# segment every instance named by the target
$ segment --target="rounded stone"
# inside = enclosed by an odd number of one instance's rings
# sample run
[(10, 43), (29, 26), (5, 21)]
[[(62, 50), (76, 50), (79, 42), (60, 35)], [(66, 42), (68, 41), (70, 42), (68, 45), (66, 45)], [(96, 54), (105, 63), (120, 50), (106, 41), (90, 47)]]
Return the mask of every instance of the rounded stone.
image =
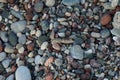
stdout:
[(38, 56), (35, 56), (35, 64), (40, 64), (40, 60), (41, 56), (40, 55), (36, 55)]
[(4, 60), (6, 57), (6, 53), (5, 52), (1, 52), (0, 55), (0, 61)]
[(63, 61), (64, 60), (59, 59), (55, 59), (55, 65), (60, 66), (62, 65)]
[(16, 80), (32, 80), (31, 77), (30, 70), (25, 66), (19, 66), (16, 71), (15, 74), (15, 76)]
[(64, 5), (71, 6), (75, 5), (80, 3), (80, 0), (62, 0), (62, 2)]
[(51, 7), (55, 5), (55, 0), (46, 0), (45, 4), (47, 5), (45, 6)]
[(108, 14), (104, 14), (106, 15), (103, 15), (100, 21), (101, 24), (103, 25), (107, 25), (109, 22), (110, 24), (110, 22), (112, 19), (110, 15)]
[(102, 38), (108, 38), (106, 37), (110, 36), (110, 31), (107, 29), (103, 29), (105, 30), (101, 30), (100, 33)]
[(34, 8), (35, 11), (37, 12), (41, 12), (43, 9), (43, 3), (41, 2), (37, 2), (39, 3), (35, 3)]
[(70, 50), (70, 53), (73, 58), (81, 60), (83, 59), (83, 49), (78, 45), (73, 45)]

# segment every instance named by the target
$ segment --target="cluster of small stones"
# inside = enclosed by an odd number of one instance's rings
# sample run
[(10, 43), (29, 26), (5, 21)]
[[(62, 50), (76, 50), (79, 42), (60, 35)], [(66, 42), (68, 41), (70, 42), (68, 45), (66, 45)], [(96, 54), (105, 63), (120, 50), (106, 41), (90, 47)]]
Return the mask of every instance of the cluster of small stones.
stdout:
[(0, 80), (120, 80), (120, 0), (0, 0)]

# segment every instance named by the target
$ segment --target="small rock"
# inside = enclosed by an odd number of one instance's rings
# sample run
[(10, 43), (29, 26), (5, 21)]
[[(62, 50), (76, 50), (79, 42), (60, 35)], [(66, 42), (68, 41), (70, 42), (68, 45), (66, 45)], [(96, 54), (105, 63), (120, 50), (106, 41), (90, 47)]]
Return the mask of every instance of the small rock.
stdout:
[(63, 61), (62, 59), (55, 59), (55, 65), (60, 66), (62, 65)]
[(117, 28), (113, 28), (111, 31), (112, 34), (120, 37), (120, 27), (118, 30)]
[(107, 10), (111, 9), (109, 10), (114, 9), (111, 5), (111, 3), (109, 2), (107, 2), (103, 4), (104, 9), (109, 9)]
[(39, 3), (35, 3), (34, 8), (35, 11), (37, 12), (41, 12), (43, 9), (43, 3), (41, 2), (37, 2)]
[(95, 38), (99, 38), (100, 37), (100, 33), (94, 32), (93, 33), (92, 31), (91, 36)]
[(69, 17), (72, 15), (70, 12), (66, 12), (65, 15)]
[(40, 34), (42, 34), (40, 30), (37, 30), (35, 35), (38, 37), (42, 35)]
[(40, 36), (39, 38), (38, 36), (38, 41), (40, 45), (44, 42), (48, 40), (48, 37), (46, 36)]
[(27, 44), (27, 47), (28, 51), (32, 51), (34, 48), (34, 43), (29, 43), (31, 44)]
[[(1, 75), (0, 76), (0, 80), (5, 80), (5, 77)], [(3, 0), (3, 1), (4, 1), (5, 0)]]
[(65, 33), (63, 32), (59, 32), (58, 35), (60, 37), (65, 37)]
[(79, 37), (76, 37), (74, 43), (80, 45), (83, 43), (83, 39)]
[(23, 15), (21, 15), (19, 11), (12, 10), (10, 11), (12, 15), (21, 20), (25, 19), (24, 18)]
[(32, 12), (26, 12), (26, 13), (25, 17), (27, 21), (28, 21), (32, 20), (33, 16)]
[(118, 57), (120, 57), (120, 52), (117, 52), (116, 55)]
[(0, 61), (3, 61), (6, 57), (6, 53), (5, 52), (1, 52), (0, 55)]
[(82, 48), (78, 45), (73, 45), (70, 50), (70, 53), (73, 58), (82, 60), (83, 58), (83, 52)]
[(45, 4), (47, 5), (45, 6), (51, 7), (55, 5), (55, 0), (46, 0)]
[(12, 74), (10, 75), (5, 79), (8, 80), (14, 80), (14, 74)]
[(0, 38), (1, 38), (3, 42), (7, 42), (8, 41), (8, 37), (6, 32), (0, 31)]
[(45, 80), (53, 80), (53, 74), (52, 73), (48, 73), (45, 77)]
[(114, 16), (112, 24), (114, 28), (120, 28), (120, 12), (116, 12)]
[(36, 55), (38, 56), (35, 56), (35, 64), (38, 64), (36, 65), (40, 64), (40, 60), (41, 56), (40, 55)]
[(42, 20), (40, 24), (41, 26), (43, 31), (47, 31), (49, 28), (49, 24), (47, 20), (43, 20), (43, 22)]
[(40, 59), (40, 64), (43, 65), (45, 61), (45, 59), (46, 58), (42, 57)]
[(4, 68), (6, 68), (10, 65), (10, 61), (12, 60), (7, 59), (2, 61), (2, 66), (3, 64)]
[(46, 61), (45, 64), (45, 66), (49, 66), (53, 61), (55, 59), (53, 57), (49, 57)]
[(26, 21), (17, 21), (19, 22), (15, 22), (11, 24), (11, 28), (13, 32), (14, 31), (16, 33), (22, 32), (25, 28), (26, 26)]
[(101, 24), (103, 25), (107, 25), (109, 22), (110, 24), (110, 22), (112, 19), (110, 15), (108, 14), (104, 14), (106, 15), (103, 15), (100, 21)]
[(110, 31), (107, 29), (102, 30), (100, 31), (102, 39), (103, 38), (108, 38), (106, 37), (110, 36)]
[(100, 0), (98, 1), (104, 2), (108, 1), (106, 0)]
[(2, 52), (4, 48), (3, 47), (0, 43), (0, 52)]
[(71, 6), (75, 5), (80, 3), (80, 0), (73, 0), (75, 1), (71, 0), (62, 0), (62, 2), (64, 5)]
[(14, 48), (12, 46), (8, 45), (6, 45), (4, 51), (5, 49), (5, 52), (9, 53), (13, 53), (14, 52)]
[(16, 45), (18, 40), (17, 36), (14, 32), (10, 32), (8, 35), (8, 39), (11, 45), (15, 46)]
[(26, 48), (22, 47), (18, 49), (19, 54), (20, 53), (23, 53), (25, 49)]
[(19, 66), (16, 71), (15, 74), (15, 76), (16, 80), (32, 80), (31, 77), (30, 70), (25, 66)]
[(41, 46), (41, 50), (45, 50), (48, 46), (48, 42), (46, 41), (47, 42), (43, 42)]
[(119, 1), (120, 0), (112, 0), (111, 2), (111, 6), (114, 8), (118, 5)]
[(20, 35), (18, 38), (18, 42), (21, 44), (25, 44), (26, 42), (26, 36), (24, 35)]
[(61, 49), (61, 48), (58, 43), (53, 42), (52, 45), (52, 47), (56, 50), (60, 51)]

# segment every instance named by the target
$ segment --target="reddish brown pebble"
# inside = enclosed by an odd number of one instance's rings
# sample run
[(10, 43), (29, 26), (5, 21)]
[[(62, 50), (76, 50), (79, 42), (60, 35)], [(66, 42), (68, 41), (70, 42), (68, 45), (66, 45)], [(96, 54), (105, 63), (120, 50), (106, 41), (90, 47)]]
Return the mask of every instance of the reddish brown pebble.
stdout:
[(55, 59), (53, 57), (49, 57), (46, 61), (45, 64), (45, 66), (49, 66), (53, 61)]
[(34, 48), (34, 44), (32, 43), (28, 44), (27, 47), (28, 51), (32, 51)]
[(25, 18), (27, 18), (25, 19), (29, 21), (32, 20), (33, 14), (30, 12), (26, 12)]
[(16, 66), (13, 65), (11, 71), (14, 72), (16, 71)]
[(110, 15), (108, 14), (106, 14), (102, 16), (100, 23), (103, 25), (107, 25), (109, 22), (110, 24), (110, 22), (112, 19)]
[(13, 2), (14, 4), (15, 0), (8, 0), (8, 2), (12, 4)]
[(4, 51), (3, 50), (3, 46), (1, 44), (0, 46), (0, 52)]
[(45, 80), (53, 80), (53, 74), (52, 73), (48, 73), (45, 78)]

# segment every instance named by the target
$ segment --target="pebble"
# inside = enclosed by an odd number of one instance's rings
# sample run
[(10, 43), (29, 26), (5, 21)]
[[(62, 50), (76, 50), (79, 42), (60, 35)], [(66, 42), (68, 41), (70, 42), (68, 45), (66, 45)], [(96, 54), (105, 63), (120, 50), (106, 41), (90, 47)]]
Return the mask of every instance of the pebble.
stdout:
[(114, 28), (120, 28), (120, 12), (116, 12), (114, 16), (112, 24)]
[(40, 34), (42, 34), (40, 30), (37, 30), (35, 35), (38, 37), (42, 35)]
[(91, 36), (95, 38), (99, 38), (100, 37), (100, 33), (94, 32), (93, 33), (92, 31)]
[(12, 46), (8, 45), (6, 45), (4, 51), (5, 49), (5, 52), (9, 53), (13, 53), (14, 52), (14, 48)]
[(48, 44), (47, 40), (46, 42), (43, 42), (41, 46), (41, 50), (43, 50), (47, 49), (48, 45)]
[(0, 55), (0, 61), (3, 61), (6, 57), (6, 53), (5, 52), (1, 52)]
[(8, 80), (14, 80), (14, 74), (12, 74), (10, 75), (5, 79)]
[(11, 14), (17, 18), (21, 20), (25, 19), (24, 18), (23, 15), (21, 15), (19, 11), (16, 11), (12, 9), (11, 11), (10, 9)]
[(45, 61), (45, 57), (41, 57), (40, 60), (40, 64), (43, 65)]
[(25, 48), (23, 47), (22, 47), (18, 49), (18, 52), (22, 54), (24, 52)]
[(19, 66), (16, 71), (15, 74), (15, 76), (16, 80), (32, 80), (31, 77), (30, 70), (25, 66)]
[(49, 39), (48, 38), (47, 36), (41, 36), (37, 38), (39, 39), (38, 40), (39, 44), (41, 44)]
[(65, 12), (65, 15), (69, 17), (72, 15), (70, 12)]
[(120, 29), (115, 28), (114, 27), (111, 31), (112, 34), (120, 37)]
[(27, 44), (27, 47), (28, 51), (32, 51), (34, 48), (34, 43), (29, 43), (31, 44)]
[(26, 25), (26, 21), (19, 21), (12, 23), (11, 26), (12, 31), (16, 33), (20, 33), (21, 32), (25, 29)]
[(40, 64), (40, 60), (41, 56), (40, 55), (36, 55), (35, 58), (35, 63), (36, 65)]
[(64, 5), (71, 6), (75, 5), (80, 3), (80, 0), (73, 0), (75, 1), (71, 0), (62, 0), (62, 2)]
[(111, 5), (111, 3), (109, 2), (107, 2), (103, 4), (104, 9), (105, 9), (109, 10), (114, 9)]
[(106, 0), (100, 0), (98, 1), (104, 2), (108, 1)]
[(1, 75), (0, 76), (0, 80), (5, 80), (5, 77)]
[(41, 26), (43, 31), (47, 31), (49, 29), (49, 25), (48, 21), (44, 20), (43, 21), (42, 20), (40, 24)]
[(45, 80), (53, 80), (53, 74), (52, 73), (48, 73), (45, 77)]
[(10, 64), (11, 60), (7, 59), (5, 60), (4, 61), (3, 59), (2, 64), (4, 68), (8, 68), (8, 67)]
[(4, 47), (2, 47), (4, 46), (0, 44), (0, 52), (2, 52)]
[(45, 62), (45, 66), (48, 66), (53, 62), (54, 58), (53, 57), (49, 57)]
[(59, 32), (58, 35), (60, 37), (65, 37), (65, 33), (63, 32)]
[(101, 36), (102, 38), (106, 38), (110, 36), (110, 31), (108, 29), (104, 29), (100, 31)]
[(47, 5), (45, 6), (51, 7), (55, 5), (55, 0), (46, 0), (45, 4)]
[(21, 44), (25, 44), (26, 42), (26, 36), (24, 35), (20, 35), (18, 38), (18, 42)]
[(0, 38), (1, 38), (3, 42), (8, 42), (8, 39), (7, 32), (0, 31)]
[(110, 22), (112, 19), (110, 15), (108, 14), (104, 14), (106, 15), (103, 15), (100, 21), (101, 24), (103, 25), (107, 25), (109, 22), (110, 24)]
[(10, 32), (8, 35), (8, 40), (11, 45), (14, 46), (17, 44), (18, 40), (17, 36), (14, 32)]
[(76, 37), (74, 41), (75, 44), (81, 45), (83, 43), (83, 39), (79, 37)]
[(78, 45), (73, 45), (70, 49), (70, 53), (73, 58), (81, 60), (83, 59), (83, 49)]
[(120, 52), (117, 52), (116, 55), (118, 57), (120, 57)]
[(35, 3), (34, 8), (35, 11), (37, 12), (41, 12), (43, 9), (43, 3), (41, 1), (37, 3)]
[(61, 49), (61, 48), (58, 43), (53, 42), (52, 45), (53, 49), (60, 51)]
[(120, 0), (111, 0), (111, 6), (114, 8), (118, 5), (119, 1)]
[(63, 62), (63, 60), (61, 59), (55, 59), (55, 65), (57, 66), (61, 66)]

